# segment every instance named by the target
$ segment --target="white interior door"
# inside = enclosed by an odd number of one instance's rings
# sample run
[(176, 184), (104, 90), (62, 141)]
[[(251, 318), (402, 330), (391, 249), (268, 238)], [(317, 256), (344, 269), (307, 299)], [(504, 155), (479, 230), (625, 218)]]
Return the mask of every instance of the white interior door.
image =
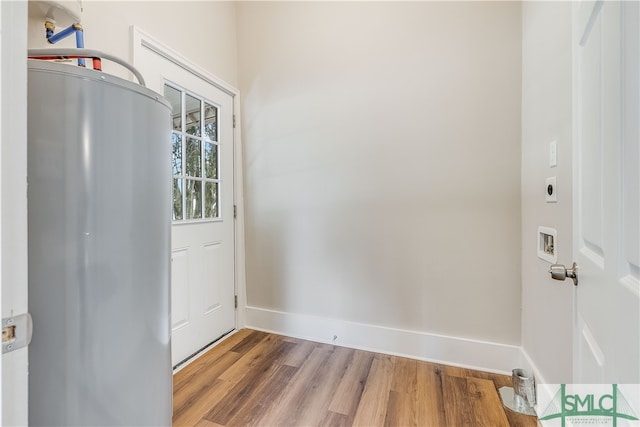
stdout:
[(173, 159), (166, 164), (173, 169), (172, 284), (172, 359), (175, 366), (207, 345), (235, 328), (234, 283), (234, 233), (233, 166), (234, 161), (233, 96), (218, 87), (200, 73), (195, 73), (175, 60), (168, 60), (166, 51), (163, 55), (143, 47), (140, 54), (134, 57), (134, 64), (147, 79), (147, 86), (165, 96), (173, 105)]
[(574, 383), (640, 383), (640, 249), (639, 173), (640, 159), (638, 126), (640, 121), (639, 106), (640, 93), (638, 64), (640, 49), (638, 28), (640, 23), (639, 4), (635, 2), (583, 1), (574, 5), (574, 42), (575, 78), (574, 111), (576, 136), (574, 159), (574, 245), (575, 261), (579, 265), (574, 350)]

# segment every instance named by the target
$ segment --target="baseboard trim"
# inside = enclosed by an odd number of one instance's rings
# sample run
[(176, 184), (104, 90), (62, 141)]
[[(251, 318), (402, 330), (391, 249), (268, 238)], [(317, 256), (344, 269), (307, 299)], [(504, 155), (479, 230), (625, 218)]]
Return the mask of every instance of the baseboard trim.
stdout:
[(523, 355), (521, 347), (517, 346), (392, 328), (321, 317), (283, 312), (248, 306), (246, 310), (246, 327), (267, 332), (341, 346), (399, 356), (502, 374), (511, 375), (511, 370), (522, 363)]
[(522, 362), (522, 367), (531, 371), (534, 375), (537, 383), (542, 384), (546, 384), (547, 382), (542, 375), (540, 371), (535, 364), (529, 355), (527, 351), (523, 348), (521, 348), (521, 352), (523, 357)]
[[(536, 384), (536, 402), (543, 400), (547, 402), (551, 402), (554, 395), (557, 391), (554, 384), (549, 384), (542, 375), (541, 372), (531, 358), (526, 350), (522, 347), (521, 351), (522, 355), (522, 367), (532, 372), (534, 376)], [(534, 405), (535, 410), (538, 415), (540, 414), (538, 404)]]

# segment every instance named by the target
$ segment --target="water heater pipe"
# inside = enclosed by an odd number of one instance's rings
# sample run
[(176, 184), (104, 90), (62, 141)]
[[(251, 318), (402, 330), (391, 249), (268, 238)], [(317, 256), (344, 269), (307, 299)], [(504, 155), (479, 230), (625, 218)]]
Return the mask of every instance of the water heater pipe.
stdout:
[[(80, 25), (79, 22), (78, 24), (74, 24), (80, 27), (78, 28), (77, 28), (75, 32), (76, 38), (76, 47), (79, 48), (85, 48), (84, 44), (83, 29)], [(81, 58), (78, 58), (78, 65), (81, 66), (85, 66), (85, 60)]]
[[(76, 48), (84, 48), (83, 29), (81, 23), (75, 23), (64, 29), (56, 34), (54, 34), (55, 28), (55, 23), (51, 20), (47, 20), (45, 23), (46, 38), (49, 43), (54, 44), (63, 39), (75, 33), (76, 37)], [(84, 67), (85, 65), (85, 59), (79, 56), (78, 61), (78, 65)]]
[(144, 79), (139, 71), (127, 62), (115, 56), (99, 51), (91, 49), (59, 48), (53, 49), (28, 49), (28, 57), (32, 59), (55, 60), (74, 58), (91, 58), (95, 60), (102, 58), (116, 63), (126, 68), (135, 76), (140, 85), (147, 87)]

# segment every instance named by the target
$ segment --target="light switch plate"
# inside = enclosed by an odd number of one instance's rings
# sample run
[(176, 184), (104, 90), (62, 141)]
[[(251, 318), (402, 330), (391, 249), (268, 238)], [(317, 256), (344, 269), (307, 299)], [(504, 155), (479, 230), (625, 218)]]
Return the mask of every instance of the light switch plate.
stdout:
[(547, 203), (553, 203), (557, 202), (557, 194), (556, 177), (554, 176), (555, 177), (550, 177), (546, 179), (545, 194)]
[(558, 141), (554, 140), (550, 142), (549, 147), (549, 167), (556, 167), (557, 165), (557, 142)]

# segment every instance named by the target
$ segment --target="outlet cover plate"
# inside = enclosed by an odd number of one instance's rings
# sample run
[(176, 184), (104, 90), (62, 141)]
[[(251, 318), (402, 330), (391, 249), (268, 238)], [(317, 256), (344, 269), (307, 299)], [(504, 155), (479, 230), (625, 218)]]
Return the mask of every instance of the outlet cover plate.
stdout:
[(557, 201), (557, 192), (556, 177), (554, 176), (555, 177), (550, 177), (546, 179), (545, 192), (546, 199), (545, 199), (547, 203), (556, 203)]

